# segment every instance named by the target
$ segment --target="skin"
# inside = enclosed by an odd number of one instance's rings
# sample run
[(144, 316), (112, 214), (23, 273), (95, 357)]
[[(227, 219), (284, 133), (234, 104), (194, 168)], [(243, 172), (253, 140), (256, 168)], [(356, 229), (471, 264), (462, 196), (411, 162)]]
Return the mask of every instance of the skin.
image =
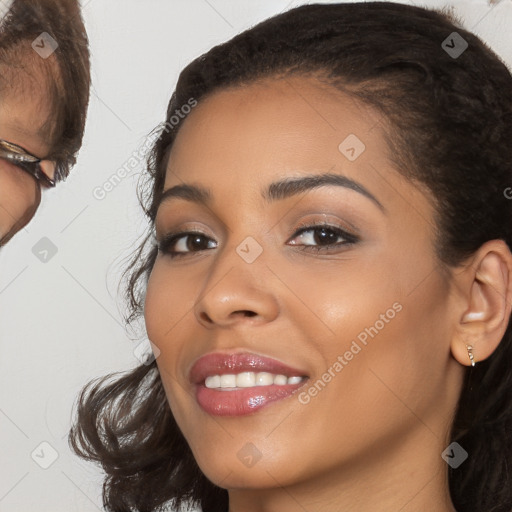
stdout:
[[(22, 85), (18, 85), (15, 93), (5, 95), (0, 102), (0, 138), (21, 146), (32, 154), (40, 158), (45, 158), (48, 154), (51, 146), (50, 142), (45, 136), (44, 126), (50, 114), (49, 101), (45, 87), (41, 85), (45, 79), (40, 71), (35, 68), (31, 74), (24, 76)], [(30, 221), (36, 212), (41, 200), (41, 187), (37, 180), (28, 173), (7, 161), (0, 159), (0, 240), (3, 245)]]
[[(145, 315), (148, 337), (162, 351), (156, 360), (171, 409), (202, 471), (213, 483), (229, 490), (230, 512), (373, 510), (454, 512), (447, 485), (447, 465), (440, 456), (449, 443), (449, 430), (469, 359), (464, 341), (478, 331), (480, 338), (471, 337), (477, 362), (491, 354), (503, 335), (507, 309), (499, 297), (512, 297), (508, 277), (512, 267), (509, 251), (498, 241), (491, 242), (454, 275), (439, 266), (433, 247), (433, 210), (431, 196), (399, 175), (389, 160), (377, 113), (311, 78), (296, 77), (222, 90), (201, 101), (183, 123), (171, 152), (164, 189), (184, 183), (209, 187), (214, 201), (207, 207), (176, 197), (160, 205), (156, 221), (157, 240), (174, 231), (201, 230), (214, 247), (197, 253), (181, 239), (178, 250), (190, 252), (180, 259), (159, 252), (147, 286)], [(212, 351), (255, 352), (304, 370), (310, 379), (301, 390), (310, 388), (343, 355), (364, 329), (374, 325), (395, 302), (403, 307), (306, 405), (299, 402), (297, 394), (243, 417), (211, 417), (197, 405), (187, 373), (196, 359)], [(364, 195), (344, 187), (325, 186), (267, 205), (259, 192), (277, 179), (328, 172), (347, 176), (364, 186), (383, 205), (383, 210)], [(299, 246), (321, 244), (314, 231), (295, 237), (300, 221), (331, 224), (359, 234), (360, 242), (321, 253), (302, 251)], [(235, 249), (249, 235), (263, 247), (263, 253), (250, 265), (240, 258)], [(351, 163), (337, 148), (351, 132), (364, 142), (366, 149)], [(249, 442), (262, 454), (253, 467), (243, 465), (236, 454)], [(489, 317), (495, 320), (494, 330), (484, 328)], [(478, 284), (477, 269), (485, 278)]]

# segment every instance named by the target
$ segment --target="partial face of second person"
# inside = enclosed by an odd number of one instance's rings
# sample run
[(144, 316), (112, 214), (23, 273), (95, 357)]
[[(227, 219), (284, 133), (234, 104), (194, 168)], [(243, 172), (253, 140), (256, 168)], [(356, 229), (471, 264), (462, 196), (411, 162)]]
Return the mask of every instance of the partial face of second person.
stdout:
[[(377, 112), (312, 79), (296, 77), (218, 91), (198, 104), (181, 126), (171, 153), (164, 189), (186, 183), (210, 189), (212, 200), (208, 206), (176, 197), (160, 204), (156, 221), (157, 240), (177, 231), (199, 231), (204, 238), (181, 237), (167, 253), (159, 252), (149, 282), (144, 310), (149, 339), (161, 349), (157, 362), (172, 412), (203, 472), (215, 483), (229, 489), (311, 485), (312, 495), (320, 487), (364, 482), (377, 497), (381, 484), (369, 475), (382, 477), (383, 460), (399, 480), (438, 463), (461, 386), (463, 367), (450, 354), (450, 283), (439, 271), (433, 245), (434, 210), (429, 195), (400, 176), (390, 163)], [(308, 391), (330, 368), (331, 376), (327, 385), (300, 402), (298, 393), (265, 406), (253, 414), (237, 416), (211, 416), (198, 405), (188, 372), (197, 358), (214, 351), (254, 353), (270, 357), (298, 369), (309, 379), (300, 391)], [(341, 175), (361, 185), (372, 197), (348, 187), (329, 185), (267, 203), (261, 194), (275, 181), (327, 173)], [(315, 246), (326, 246), (325, 235), (314, 229), (295, 235), (303, 224), (331, 226), (349, 233), (353, 239), (330, 232), (331, 249), (315, 253)], [(351, 162), (338, 147), (352, 133), (366, 145), (364, 151)], [(262, 247), (262, 253), (250, 264), (235, 249), (249, 236)], [(242, 465), (240, 455), (244, 449), (261, 458), (253, 465)], [(366, 344), (352, 345), (367, 333)]]
[[(29, 64), (23, 70), (10, 72), (16, 86), (10, 90), (8, 82), (2, 84), (0, 103), (0, 138), (9, 142), (19, 145), (32, 154), (40, 158), (46, 158), (50, 149), (50, 143), (45, 136), (45, 125), (50, 115), (49, 100), (46, 90), (46, 78), (38, 67)], [(34, 215), (40, 203), (41, 197), (41, 188), (37, 180), (28, 173), (7, 161), (0, 158), (0, 240), (4, 243), (27, 224)]]

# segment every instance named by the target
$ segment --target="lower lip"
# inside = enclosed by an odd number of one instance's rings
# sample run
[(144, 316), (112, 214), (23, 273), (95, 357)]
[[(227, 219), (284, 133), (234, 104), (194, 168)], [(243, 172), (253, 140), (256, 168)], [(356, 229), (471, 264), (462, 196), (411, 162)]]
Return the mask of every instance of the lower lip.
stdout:
[(258, 386), (228, 391), (220, 391), (216, 389), (207, 388), (204, 384), (196, 386), (196, 399), (201, 408), (210, 415), (219, 416), (240, 416), (254, 413), (271, 403), (282, 400), (292, 395), (298, 389), (304, 385), (305, 381), (292, 385), (280, 385)]

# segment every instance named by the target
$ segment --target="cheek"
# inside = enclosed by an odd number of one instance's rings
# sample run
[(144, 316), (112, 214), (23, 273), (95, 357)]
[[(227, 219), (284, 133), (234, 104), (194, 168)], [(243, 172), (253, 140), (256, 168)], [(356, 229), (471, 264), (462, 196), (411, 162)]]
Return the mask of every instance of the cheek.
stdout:
[[(314, 334), (315, 329), (310, 329), (308, 338), (315, 346), (311, 358), (319, 370), (299, 398), (301, 406), (297, 411), (301, 426), (312, 438), (322, 436), (328, 439), (344, 439), (335, 450), (331, 447), (324, 460), (334, 464), (337, 460), (359, 457), (367, 450), (372, 450), (372, 441), (381, 440), (384, 446), (396, 442), (423, 422), (435, 428), (437, 410), (446, 385), (443, 375), (444, 362), (442, 353), (446, 334), (442, 311), (446, 300), (442, 285), (434, 280), (419, 292), (408, 296), (395, 288), (375, 284), (371, 296), (364, 293), (358, 297), (341, 293), (331, 294), (322, 305), (328, 309), (331, 300), (337, 301), (330, 324), (337, 334), (328, 337)], [(320, 440), (314, 451), (327, 449)], [(445, 351), (445, 361), (449, 354)]]
[[(301, 300), (294, 311), (289, 312), (307, 339), (310, 359), (320, 371), (315, 377), (327, 382), (324, 405), (332, 401), (334, 411), (340, 407), (339, 414), (348, 409), (367, 414), (360, 406), (364, 403), (376, 404), (373, 410), (376, 415), (389, 416), (389, 410), (401, 402), (399, 398), (427, 408), (444, 384), (443, 375), (449, 357), (448, 286), (437, 272), (432, 272), (433, 265), (429, 258), (389, 261), (383, 256), (365, 264), (360, 260), (346, 261), (331, 269), (317, 267), (314, 272), (302, 271), (299, 279), (287, 275), (288, 282), (293, 284), (293, 291)], [(423, 384), (430, 381), (428, 389)], [(305, 312), (304, 305), (310, 310)]]
[(360, 252), (335, 261), (305, 265), (300, 269), (288, 267), (284, 264), (279, 268), (274, 268), (280, 279), (286, 283), (287, 288), (283, 288), (282, 302), (285, 308), (283, 316), (288, 317), (304, 334), (303, 338), (307, 344), (314, 344), (317, 353), (323, 354), (327, 364), (350, 348), (351, 341), (357, 339), (363, 342), (372, 338), (371, 333), (378, 333), (379, 337), (388, 329), (388, 325), (394, 321), (402, 299), (401, 284), (397, 282), (397, 275), (381, 261), (384, 259), (377, 254), (363, 257)]
[(148, 337), (161, 351), (156, 363), (165, 365), (166, 371), (171, 373), (175, 377), (178, 370), (176, 364), (182, 351), (188, 347), (190, 352), (191, 346), (186, 342), (193, 338), (195, 331), (191, 330), (196, 324), (196, 320), (194, 316), (194, 307), (199, 291), (191, 283), (199, 283), (198, 279), (191, 279), (190, 272), (171, 269), (165, 258), (158, 256), (149, 278), (144, 305), (144, 318)]
[(163, 308), (164, 302), (162, 299), (162, 293), (164, 290), (162, 286), (163, 282), (159, 279), (157, 266), (155, 265), (148, 281), (144, 304), (144, 316), (148, 338), (161, 349), (158, 342), (159, 340), (159, 333), (162, 329), (163, 317)]
[(15, 224), (19, 224), (19, 229), (30, 221), (38, 207), (41, 199), (40, 190), (36, 181), (28, 174), (14, 166), (4, 161), (0, 161), (0, 229), (3, 235), (12, 228)]
[[(342, 408), (361, 413), (361, 419), (372, 422), (385, 432), (387, 427), (390, 432), (408, 425), (413, 428), (420, 418), (427, 423), (435, 417), (439, 399), (443, 395), (446, 385), (447, 366), (450, 358), (449, 337), (449, 326), (447, 312), (448, 293), (441, 277), (434, 273), (417, 289), (411, 294), (409, 286), (401, 290), (389, 283), (389, 287), (376, 287), (372, 295), (358, 303), (360, 307), (353, 306), (346, 319), (342, 345), (337, 352), (342, 354), (347, 363), (344, 382), (338, 381), (338, 392), (343, 393), (347, 401)], [(339, 333), (344, 327), (340, 321)]]
[(144, 306), (144, 314), (148, 335), (151, 341), (156, 343), (161, 342), (164, 336), (171, 336), (173, 324), (182, 316), (185, 306), (183, 299), (184, 295), (187, 291), (186, 283), (181, 281), (179, 272), (169, 272), (165, 263), (159, 254), (151, 272), (147, 287)]
[[(187, 335), (183, 330), (184, 322), (180, 322), (180, 318), (183, 319), (185, 312), (183, 302), (175, 297), (183, 297), (184, 288), (178, 286), (167, 274), (164, 267), (156, 261), (148, 282), (144, 305), (144, 317), (147, 335), (150, 341), (157, 346), (160, 352), (156, 360), (161, 376), (161, 380), (168, 400), (175, 396), (174, 385), (177, 379), (179, 368), (178, 364), (180, 352), (184, 346), (178, 342)], [(172, 412), (176, 416), (176, 410)]]

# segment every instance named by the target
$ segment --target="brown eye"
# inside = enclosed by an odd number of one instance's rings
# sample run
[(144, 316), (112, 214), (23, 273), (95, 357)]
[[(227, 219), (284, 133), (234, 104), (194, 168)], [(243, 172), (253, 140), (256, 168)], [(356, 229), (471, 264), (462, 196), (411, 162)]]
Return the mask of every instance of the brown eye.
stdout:
[(182, 232), (178, 233), (172, 233), (166, 236), (159, 244), (159, 251), (172, 257), (183, 256), (189, 253), (194, 253), (212, 248), (210, 242), (214, 242), (210, 238), (200, 232)]
[(320, 224), (302, 227), (299, 231), (296, 232), (293, 239), (300, 239), (301, 243), (291, 242), (291, 245), (300, 245), (302, 250), (325, 251), (330, 250), (335, 250), (342, 246), (352, 245), (360, 240), (354, 235), (348, 233), (340, 227)]

